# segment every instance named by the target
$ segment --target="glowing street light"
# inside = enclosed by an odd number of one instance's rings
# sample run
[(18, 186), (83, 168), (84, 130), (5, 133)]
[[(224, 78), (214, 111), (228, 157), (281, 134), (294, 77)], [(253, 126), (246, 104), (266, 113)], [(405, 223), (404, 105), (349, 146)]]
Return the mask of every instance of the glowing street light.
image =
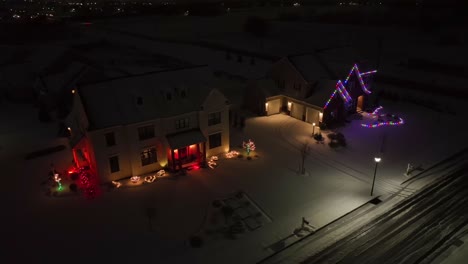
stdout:
[(313, 127), (313, 131), (312, 136), (316, 135), (315, 134), (315, 125), (317, 124), (313, 123), (312, 122)]
[(373, 196), (373, 191), (375, 183), (376, 175), (378, 164), (381, 160), (381, 158), (379, 157), (374, 157), (375, 165), (373, 180), (371, 191), (371, 196)]

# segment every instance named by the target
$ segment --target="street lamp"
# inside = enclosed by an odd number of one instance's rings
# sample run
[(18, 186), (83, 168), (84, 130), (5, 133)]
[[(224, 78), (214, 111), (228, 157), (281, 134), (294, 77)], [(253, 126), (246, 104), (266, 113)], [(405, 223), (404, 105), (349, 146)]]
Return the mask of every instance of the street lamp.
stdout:
[(315, 123), (312, 123), (313, 127), (313, 131), (312, 136), (316, 135), (315, 134), (314, 130), (315, 132)]
[(373, 192), (376, 176), (376, 175), (378, 164), (381, 160), (381, 158), (379, 157), (374, 157), (375, 165), (373, 180), (371, 191), (371, 196), (373, 196)]

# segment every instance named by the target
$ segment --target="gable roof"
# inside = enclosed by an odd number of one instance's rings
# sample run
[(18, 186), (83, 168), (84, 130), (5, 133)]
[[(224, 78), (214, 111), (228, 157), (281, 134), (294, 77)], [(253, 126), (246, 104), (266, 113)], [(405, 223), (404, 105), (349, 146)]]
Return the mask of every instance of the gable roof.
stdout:
[(207, 66), (196, 66), (194, 67), (159, 71), (102, 81), (77, 87), (90, 122), (90, 128), (95, 129), (137, 123), (158, 118), (171, 117), (198, 110), (213, 87), (213, 74)]
[(326, 66), (321, 62), (319, 56), (314, 52), (309, 52), (311, 53), (306, 53), (287, 56), (287, 58), (304, 79), (305, 80), (310, 83), (322, 79), (328, 79), (333, 77), (331, 73), (328, 70)]
[(377, 72), (377, 70), (373, 70), (364, 72), (360, 72), (359, 68), (357, 64), (354, 64), (345, 80), (344, 81), (338, 80), (336, 84), (335, 89), (328, 100), (326, 102), (323, 108), (324, 109), (326, 109), (331, 100), (338, 94), (345, 102), (347, 102), (351, 100), (351, 98), (345, 86), (346, 86), (349, 80), (353, 74), (357, 78), (364, 93), (370, 94), (371, 92), (367, 87), (367, 86), (363, 78), (363, 76), (367, 76), (373, 74)]

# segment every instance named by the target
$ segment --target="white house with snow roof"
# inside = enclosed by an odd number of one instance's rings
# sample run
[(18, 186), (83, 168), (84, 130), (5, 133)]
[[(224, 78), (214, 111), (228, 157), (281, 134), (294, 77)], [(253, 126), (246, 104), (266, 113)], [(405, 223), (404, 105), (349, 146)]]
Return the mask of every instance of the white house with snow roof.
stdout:
[(88, 166), (96, 173), (102, 181), (109, 181), (153, 172), (163, 168), (175, 170), (206, 162), (206, 157), (228, 151), (229, 147), (229, 103), (225, 96), (214, 86), (212, 73), (205, 65), (189, 68), (160, 71), (97, 82), (80, 86), (74, 91), (74, 101), (71, 113), (67, 119), (70, 132), (70, 141), (73, 148), (74, 159), (77, 166)]

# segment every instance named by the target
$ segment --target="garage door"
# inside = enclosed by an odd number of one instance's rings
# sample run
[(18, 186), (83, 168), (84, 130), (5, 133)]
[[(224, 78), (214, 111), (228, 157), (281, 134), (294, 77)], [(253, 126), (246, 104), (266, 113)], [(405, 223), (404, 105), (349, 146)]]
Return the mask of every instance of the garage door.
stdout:
[(304, 108), (304, 106), (300, 104), (294, 103), (292, 103), (291, 110), (291, 116), (297, 119), (302, 120), (303, 120)]
[(281, 104), (281, 100), (280, 99), (276, 99), (274, 100), (268, 101), (268, 105), (267, 114), (269, 115), (276, 114), (280, 113)]
[(306, 120), (306, 122), (311, 123), (311, 124), (314, 123), (318, 124), (319, 122), (319, 111), (315, 109), (307, 107)]

